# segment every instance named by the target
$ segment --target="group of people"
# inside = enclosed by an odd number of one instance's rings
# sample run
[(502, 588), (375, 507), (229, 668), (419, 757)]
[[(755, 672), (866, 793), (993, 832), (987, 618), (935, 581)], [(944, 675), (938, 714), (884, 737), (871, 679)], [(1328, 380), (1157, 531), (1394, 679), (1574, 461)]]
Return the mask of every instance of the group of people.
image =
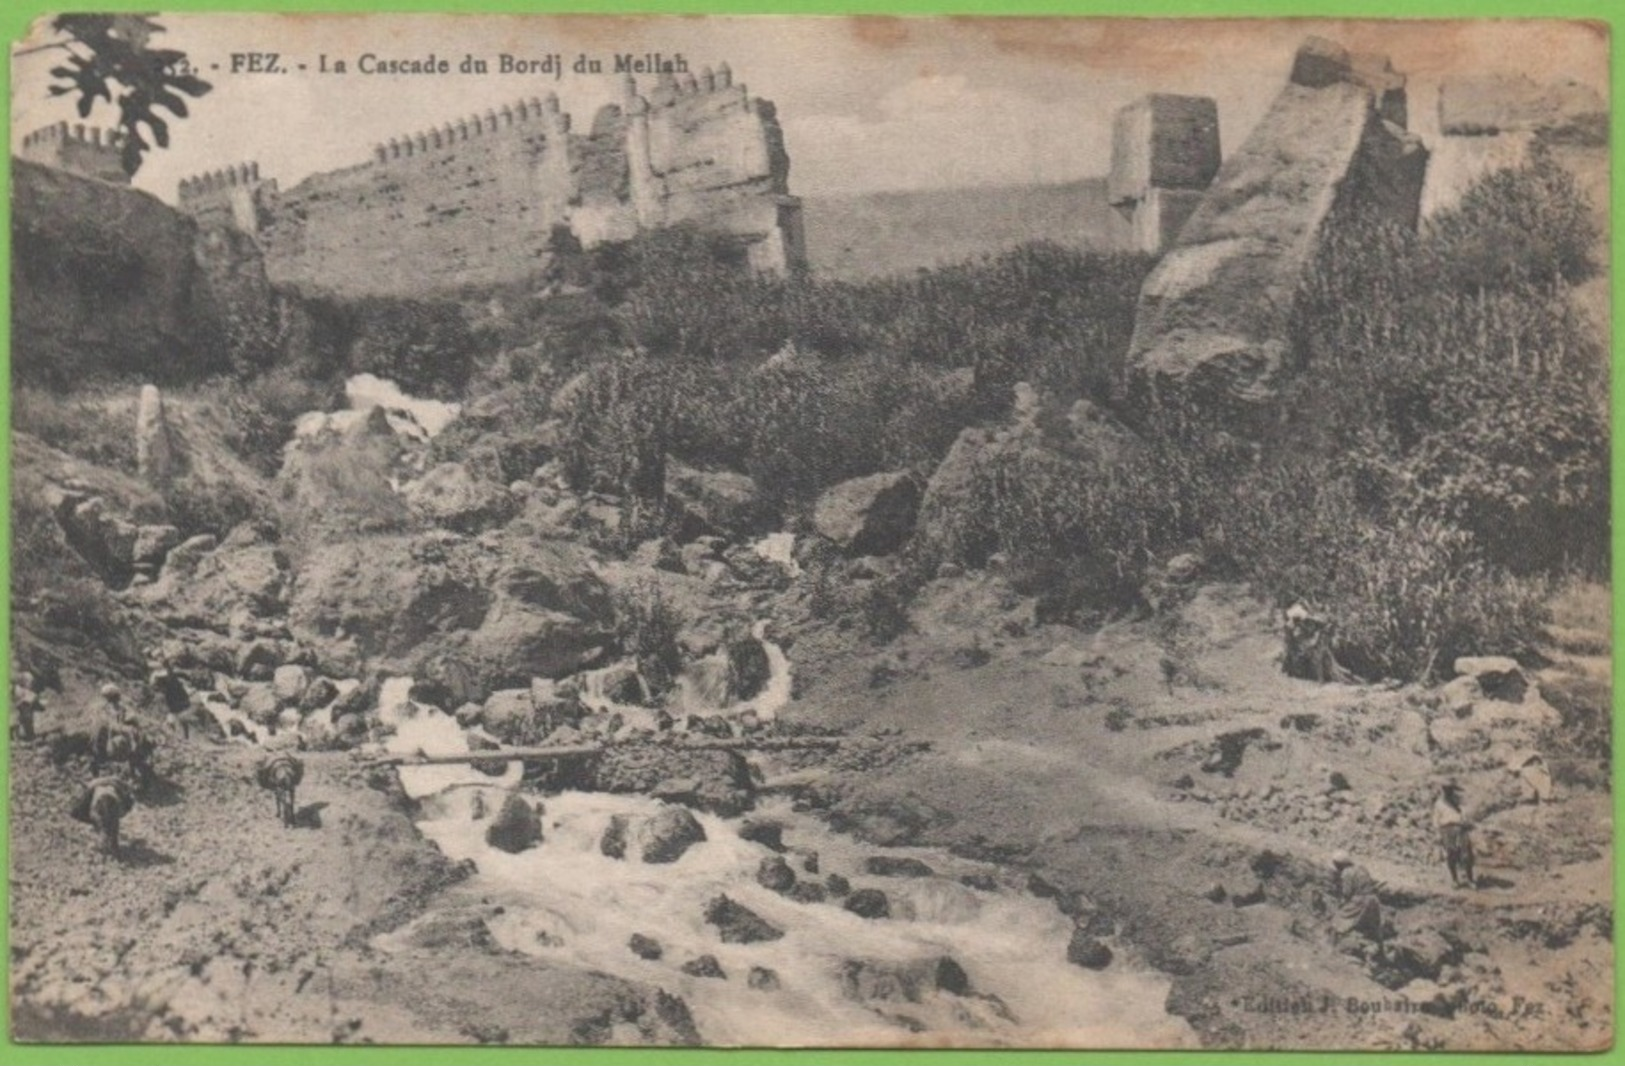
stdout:
[[(134, 809), (138, 796), (154, 782), (157, 741), (136, 720), (120, 686), (108, 682), (99, 688), (99, 700), (92, 708), (89, 736), (90, 779), (79, 791), (70, 808), (70, 816), (95, 828), (101, 836), (104, 851), (115, 858), (120, 854), (119, 829), (121, 820)], [(277, 817), (288, 827), (296, 824), (295, 790), (303, 778), (304, 763), (290, 751), (268, 753), (255, 770), (256, 782), (276, 795)], [(36, 720), (46, 707), (36, 675), (12, 661), (10, 735), (15, 742), (31, 743), (39, 737)], [(184, 737), (188, 735), (195, 702), (182, 677), (159, 661), (151, 672), (151, 689)]]
[[(1333, 938), (1340, 950), (1364, 958), (1373, 947), (1379, 947), (1390, 933), (1381, 898), (1387, 888), (1364, 867), (1342, 850), (1333, 853), (1331, 886), (1336, 905), (1333, 921)], [(1461, 786), (1456, 781), (1448, 781), (1439, 786), (1431, 813), (1437, 843), (1454, 887), (1473, 887), (1477, 884), (1471, 828), (1463, 812)]]

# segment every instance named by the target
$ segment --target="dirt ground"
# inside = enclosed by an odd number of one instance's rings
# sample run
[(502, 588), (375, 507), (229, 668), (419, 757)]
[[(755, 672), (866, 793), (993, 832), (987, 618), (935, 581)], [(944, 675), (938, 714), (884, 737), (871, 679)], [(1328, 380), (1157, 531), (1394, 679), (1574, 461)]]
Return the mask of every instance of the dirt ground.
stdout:
[(465, 874), (419, 836), (401, 801), (346, 753), (307, 753), (298, 827), (286, 829), (274, 818), (274, 801), (251, 777), (259, 753), (250, 747), (175, 742), (158, 763), (164, 780), (124, 823), (125, 856), (117, 864), (99, 853), (93, 829), (69, 818), (66, 802), (84, 776), (76, 766), (57, 769), (43, 744), (14, 750), (11, 781), (11, 953), (14, 1033), (19, 1040), (171, 1040), (205, 1042), (469, 1043), (475, 1041), (530, 1043), (691, 1042), (694, 1034), (682, 1004), (659, 1003), (656, 991), (443, 937), (389, 953), (372, 946), (372, 936), (415, 919), (429, 904), (454, 905)]
[[(1612, 806), (1605, 767), (1546, 753), (1559, 785), (1550, 803), (1519, 802), (1519, 783), (1499, 760), (1507, 740), (1537, 741), (1543, 735), (1523, 722), (1504, 723), (1453, 748), (1436, 690), (1300, 682), (1280, 674), (1278, 631), (1269, 611), (1232, 586), (1204, 587), (1182, 610), (1177, 628), (1125, 621), (1092, 633), (1031, 625), (1027, 606), (997, 586), (939, 582), (915, 616), (915, 630), (887, 650), (841, 656), (837, 641), (805, 640), (793, 655), (819, 666), (791, 713), (798, 722), (896, 731), (931, 748), (878, 774), (834, 774), (826, 781), (836, 822), (879, 842), (932, 844), (1028, 867), (1089, 925), (1176, 978), (1167, 1006), (1190, 1020), (1208, 1045), (1265, 1048), (1599, 1049), (1612, 1042)], [(1551, 665), (1537, 676), (1543, 691), (1586, 679), (1606, 716), (1608, 682), (1606, 590), (1590, 589), (1560, 602)], [(1330, 857), (1342, 849), (1384, 883), (1385, 942), (1348, 953), (1332, 943)], [(1461, 781), (1479, 849), (1478, 888), (1453, 888), (1427, 816), (1434, 787), (1448, 777)], [(1233, 767), (1216, 757), (1219, 736), (1260, 729)]]

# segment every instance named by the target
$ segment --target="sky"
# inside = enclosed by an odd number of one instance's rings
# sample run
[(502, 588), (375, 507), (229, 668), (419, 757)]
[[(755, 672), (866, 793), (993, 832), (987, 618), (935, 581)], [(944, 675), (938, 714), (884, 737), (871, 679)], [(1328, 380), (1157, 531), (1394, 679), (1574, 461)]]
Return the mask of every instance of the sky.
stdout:
[[(1295, 49), (1306, 36), (1319, 33), (1355, 50), (1385, 52), (1409, 78), (1411, 127), (1425, 138), (1436, 132), (1435, 103), (1438, 81), (1467, 72), (1525, 73), (1540, 80), (1572, 79), (1607, 94), (1606, 30), (1590, 24), (1549, 21), (1365, 22), (1219, 20), (807, 17), (649, 17), (218, 15), (158, 15), (165, 30), (151, 44), (184, 50), (214, 87), (173, 130), (170, 149), (150, 152), (134, 184), (172, 203), (179, 178), (249, 160), (286, 189), (309, 174), (367, 161), (374, 143), (553, 90), (580, 130), (622, 90), (611, 66), (615, 53), (682, 55), (696, 69), (726, 61), (752, 94), (775, 102), (791, 158), (790, 191), (805, 196), (1062, 181), (1106, 173), (1114, 111), (1149, 91), (1200, 94), (1218, 100), (1224, 154), (1237, 149), (1285, 82)], [(14, 49), (13, 150), (24, 134), (60, 119), (79, 121), (69, 101), (46, 95), (50, 68), (63, 61), (61, 49), (29, 50), (54, 39), (43, 25)], [(364, 75), (354, 71), (360, 55), (414, 59), (433, 53), (457, 66), (469, 54), (489, 61), (486, 74)], [(568, 69), (581, 54), (605, 60), (604, 73), (500, 74), (500, 53), (539, 59), (557, 52)], [(287, 73), (230, 73), (232, 53), (278, 53)], [(322, 55), (351, 64), (347, 75), (316, 73)], [(100, 101), (87, 123), (111, 126), (112, 111)]]

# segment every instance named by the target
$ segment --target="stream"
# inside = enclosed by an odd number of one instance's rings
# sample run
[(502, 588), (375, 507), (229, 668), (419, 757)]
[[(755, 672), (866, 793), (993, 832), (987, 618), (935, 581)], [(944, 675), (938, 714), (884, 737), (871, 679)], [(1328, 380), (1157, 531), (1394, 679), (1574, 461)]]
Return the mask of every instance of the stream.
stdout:
[[(487, 845), (485, 816), (521, 785), (522, 765), (514, 761), (500, 778), (461, 765), (401, 766), (403, 789), (420, 802), (419, 830), (453, 860), (471, 859), (478, 869), (468, 886), (502, 910), (486, 921), (501, 948), (662, 988), (686, 1000), (704, 1042), (711, 1046), (898, 1045), (1185, 1046), (1195, 1043), (1187, 1024), (1166, 1013), (1167, 978), (1117, 962), (1103, 972), (1084, 970), (1065, 959), (1072, 924), (1050, 901), (1028, 894), (1016, 874), (930, 848), (877, 848), (833, 832), (780, 797), (766, 800), (742, 820), (694, 812), (706, 836), (670, 864), (643, 864), (633, 848), (624, 861), (602, 855), (599, 842), (612, 816), (648, 817), (663, 805), (649, 796), (567, 792), (541, 798), (543, 842), (515, 855)], [(773, 851), (737, 832), (744, 819), (780, 823), (786, 860), (801, 880), (822, 882), (834, 872), (858, 888), (879, 888), (890, 898), (890, 918), (868, 919), (847, 911), (836, 896), (823, 903), (801, 903), (757, 884), (758, 867)], [(446, 754), (470, 750), (455, 718), (407, 699), (412, 680), (398, 677), (383, 684), (379, 719), (394, 730), (382, 747), (393, 754)], [(781, 938), (753, 943), (725, 943), (704, 917), (707, 903), (723, 893), (783, 931)], [(789, 698), (789, 664), (780, 648), (767, 644), (773, 675), (757, 698), (720, 713), (754, 712), (765, 721)], [(877, 876), (864, 871), (873, 856), (916, 859), (931, 868), (927, 876)], [(692, 975), (679, 967), (705, 954), (715, 957), (726, 978)], [(659, 959), (642, 959), (627, 946), (634, 933), (654, 939), (663, 949)], [(584, 687), (595, 713), (642, 711), (610, 705), (588, 678)], [(687, 701), (705, 691), (706, 662), (691, 664)], [(942, 958), (956, 963), (963, 977), (941, 981)], [(959, 881), (974, 874), (977, 888)]]

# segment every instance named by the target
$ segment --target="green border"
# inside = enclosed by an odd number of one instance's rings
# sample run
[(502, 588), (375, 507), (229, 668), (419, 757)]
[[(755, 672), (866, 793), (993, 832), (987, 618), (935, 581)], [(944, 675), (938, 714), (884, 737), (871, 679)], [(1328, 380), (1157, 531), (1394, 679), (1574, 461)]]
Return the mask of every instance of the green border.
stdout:
[[(1266, 18), (1428, 18), (1580, 18), (1608, 25), (1611, 60), (1615, 60), (1615, 33), (1625, 21), (1625, 7), (1616, 0), (1287, 0), (868, 0), (577, 0), (478, 0), (467, 8), (453, 0), (172, 0), (166, 2), (9, 0), (0, 11), (0, 33), (8, 43), (21, 38), (32, 18), (66, 10), (333, 12), (343, 11), (488, 13), (914, 15), (947, 14)], [(0, 1063), (46, 1066), (174, 1063), (249, 1066), (338, 1062), (347, 1066), (426, 1066), (451, 1061), (492, 1065), (581, 1063), (593, 1066), (650, 1066), (667, 1063), (710, 1063), (803, 1066), (816, 1062), (850, 1066), (909, 1066), (998, 1060), (1032, 1066), (1129, 1062), (1154, 1066), (1264, 1061), (1282, 1066), (1315, 1066), (1335, 1062), (1508, 1066), (1512, 1064), (1625, 1063), (1625, 1044), (1594, 1054), (1322, 1052), (1194, 1051), (1171, 1052), (926, 1050), (922, 1051), (514, 1048), (482, 1047), (175, 1046), (171, 1045), (40, 1046), (11, 1044), (8, 1027)], [(0, 391), (0, 414), (7, 430), (0, 438), (0, 483), (4, 484), (8, 520), (0, 549), (0, 586), (9, 591), (9, 506), (10, 394)], [(1625, 445), (1616, 431), (1612, 443), (1615, 570), (1623, 547), (1619, 472), (1625, 465)], [(1624, 395), (1618, 342), (1614, 343), (1611, 394), (1615, 425)], [(1612, 111), (1612, 174), (1617, 175), (1623, 158), (1616, 111)], [(1613, 270), (1612, 322), (1625, 320), (1618, 267)], [(9, 195), (1, 205), (0, 248), (9, 264)], [(1625, 986), (1620, 980), (1616, 934), (1615, 1025), (1625, 1013)], [(1625, 215), (1625, 193), (1616, 179), (1611, 184), (1611, 220)], [(0, 327), (0, 358), (9, 373), (9, 312)], [(1618, 102), (1625, 82), (1616, 61), (1611, 67), (1611, 99)], [(1625, 871), (1625, 853), (1615, 844), (1614, 866), (1616, 893)], [(0, 305), (9, 309), (9, 269), (0, 273)], [(1625, 819), (1615, 773), (1615, 832)], [(9, 644), (9, 595), (7, 612), (0, 613), (0, 639)], [(0, 952), (8, 959), (9, 921), (0, 926)], [(5, 854), (9, 822), (0, 818), (0, 853)], [(1616, 585), (1612, 602), (1616, 619), (1625, 603)], [(1619, 729), (1614, 730), (1614, 767), (1619, 767)], [(9, 191), (9, 153), (0, 168)], [(8, 757), (0, 760), (0, 781), (5, 781)], [(9, 101), (10, 73), (7, 69), (4, 90)], [(0, 738), (0, 752), (9, 756), (7, 741)], [(1615, 686), (1616, 718), (1622, 704)]]

